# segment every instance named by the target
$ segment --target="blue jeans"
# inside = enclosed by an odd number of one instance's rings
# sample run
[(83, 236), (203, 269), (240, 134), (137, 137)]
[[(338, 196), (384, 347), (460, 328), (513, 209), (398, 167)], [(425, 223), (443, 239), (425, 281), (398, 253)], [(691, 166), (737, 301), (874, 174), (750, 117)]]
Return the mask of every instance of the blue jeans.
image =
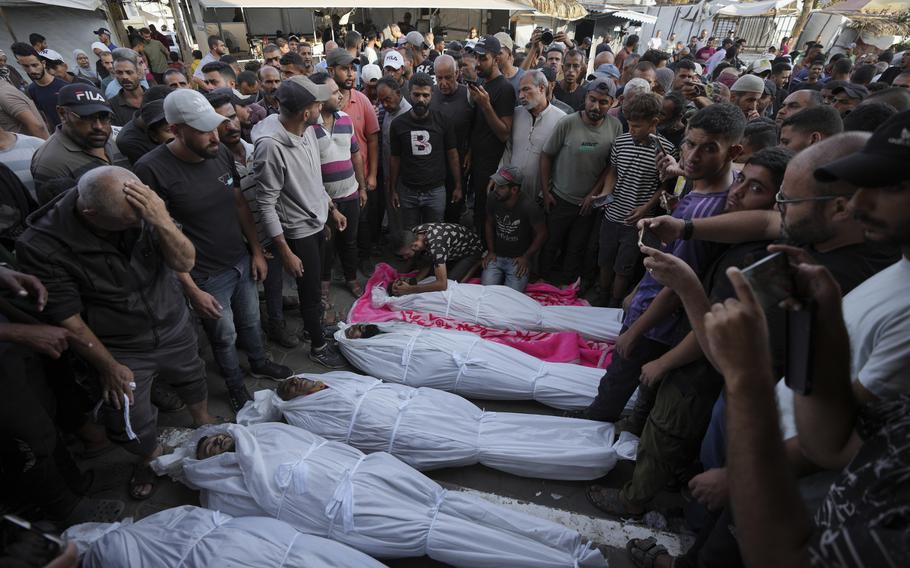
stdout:
[(521, 277), (517, 276), (516, 273), (518, 267), (516, 259), (498, 256), (492, 261), (491, 261), (483, 271), (481, 277), (481, 283), (484, 285), (504, 285), (520, 292), (524, 292), (529, 280), (529, 274), (527, 273)]
[(217, 319), (202, 319), (203, 327), (212, 346), (214, 358), (228, 387), (243, 385), (243, 374), (240, 368), (236, 346), (237, 342), (247, 353), (251, 366), (263, 363), (266, 357), (260, 327), (259, 302), (256, 284), (251, 275), (251, 257), (245, 254), (235, 266), (197, 282), (197, 286), (214, 297), (223, 308), (221, 317)]
[(444, 185), (424, 192), (418, 192), (399, 183), (398, 191), (400, 204), (400, 215), (403, 228), (408, 229), (420, 224), (434, 222), (440, 222), (444, 220), (446, 205), (446, 190)]

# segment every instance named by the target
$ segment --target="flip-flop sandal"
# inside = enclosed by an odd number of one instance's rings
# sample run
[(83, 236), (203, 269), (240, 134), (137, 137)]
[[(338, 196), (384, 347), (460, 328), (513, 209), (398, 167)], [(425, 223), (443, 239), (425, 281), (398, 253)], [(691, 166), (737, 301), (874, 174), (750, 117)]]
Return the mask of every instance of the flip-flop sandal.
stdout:
[[(157, 488), (157, 477), (150, 467), (146, 465), (138, 464), (134, 467), (132, 476), (129, 481), (129, 494), (132, 499), (141, 501), (149, 499), (155, 492)], [(146, 494), (141, 494), (138, 492), (139, 486), (150, 485), (152, 489)]]
[[(654, 537), (650, 537), (643, 539), (631, 539), (627, 542), (626, 549), (634, 565), (638, 568), (654, 568), (658, 557), (664, 555), (669, 556), (668, 550), (663, 545), (659, 545)], [(675, 559), (671, 559), (670, 566), (673, 566)]]
[(628, 509), (621, 497), (621, 491), (617, 489), (605, 487), (598, 485), (590, 485), (586, 490), (586, 496), (588, 501), (595, 507), (601, 511), (611, 516), (623, 519), (640, 519), (647, 511), (633, 512)]
[(113, 464), (94, 468), (87, 470), (83, 477), (83, 482), (78, 493), (85, 495), (92, 495), (116, 488), (126, 477), (128, 473), (131, 469), (128, 464)]
[(108, 523), (115, 522), (119, 520), (125, 508), (125, 503), (119, 500), (101, 499), (94, 499), (85, 497), (80, 500), (72, 511), (63, 519), (58, 524), (64, 527), (68, 527), (77, 524), (89, 522)]

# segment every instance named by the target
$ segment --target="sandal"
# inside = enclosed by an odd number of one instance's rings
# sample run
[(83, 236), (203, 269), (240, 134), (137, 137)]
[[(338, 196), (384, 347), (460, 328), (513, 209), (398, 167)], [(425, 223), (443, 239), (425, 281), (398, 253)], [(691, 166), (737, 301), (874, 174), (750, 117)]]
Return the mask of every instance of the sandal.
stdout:
[(92, 495), (113, 489), (119, 485), (126, 477), (128, 464), (114, 464), (90, 469), (83, 474), (82, 482), (76, 492), (81, 495)]
[[(135, 464), (132, 476), (129, 482), (129, 494), (132, 499), (137, 500), (147, 500), (153, 495), (157, 487), (156, 483), (157, 477), (150, 467), (146, 464)], [(146, 485), (152, 486), (148, 493), (141, 493), (139, 488)]]
[(355, 299), (359, 298), (363, 295), (364, 291), (363, 287), (360, 284), (357, 280), (351, 280), (346, 283), (348, 289), (355, 298)]
[(586, 490), (586, 496), (588, 501), (595, 507), (611, 516), (623, 519), (638, 519), (642, 517), (646, 511), (644, 508), (640, 511), (634, 511), (630, 510), (621, 496), (621, 490), (597, 485), (590, 485)]
[[(643, 539), (631, 539), (627, 542), (626, 549), (634, 565), (638, 568), (655, 568), (657, 559), (661, 556), (669, 556), (668, 550), (663, 545), (659, 545), (654, 537), (650, 537)], [(672, 568), (676, 558), (671, 557), (669, 566)]]

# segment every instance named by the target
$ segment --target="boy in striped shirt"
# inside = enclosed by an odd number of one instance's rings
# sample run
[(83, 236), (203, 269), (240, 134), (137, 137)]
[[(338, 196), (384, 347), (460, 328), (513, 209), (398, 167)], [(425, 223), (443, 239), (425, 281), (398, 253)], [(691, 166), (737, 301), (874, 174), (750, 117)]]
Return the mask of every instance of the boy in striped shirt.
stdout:
[(636, 223), (658, 206), (662, 184), (666, 190), (672, 188), (672, 179), (662, 183), (656, 162), (663, 155), (673, 155), (676, 150), (670, 141), (656, 133), (662, 107), (661, 97), (652, 93), (644, 93), (634, 99), (625, 111), (630, 131), (618, 137), (613, 145), (610, 158), (611, 168), (606, 178), (601, 196), (612, 196), (612, 200), (606, 207), (599, 237), (599, 256), (601, 295), (606, 304), (611, 307), (619, 307), (629, 288), (641, 256), (638, 246)]
[(325, 73), (318, 73), (311, 76), (313, 83), (328, 85), (333, 95), (322, 105), (321, 122), (313, 125), (320, 153), (322, 179), (325, 189), (337, 208), (347, 218), (347, 226), (343, 231), (331, 224), (332, 235), (325, 243), (322, 271), (322, 290), (323, 302), (327, 303), (335, 254), (340, 258), (348, 289), (357, 297), (364, 293), (356, 277), (358, 256), (357, 249), (358, 222), (361, 208), (366, 204), (367, 196), (364, 174), (364, 167), (358, 143), (354, 133), (354, 125), (350, 116), (340, 110), (341, 92), (334, 80)]

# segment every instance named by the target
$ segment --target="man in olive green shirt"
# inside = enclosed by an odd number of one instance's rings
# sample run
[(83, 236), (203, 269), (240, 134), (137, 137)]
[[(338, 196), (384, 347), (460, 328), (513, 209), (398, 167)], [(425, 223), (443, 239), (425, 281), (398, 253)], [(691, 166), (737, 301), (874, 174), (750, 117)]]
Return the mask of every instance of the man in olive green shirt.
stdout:
[[(540, 272), (550, 282), (561, 284), (574, 282), (581, 274), (584, 255), (595, 217), (592, 213), (593, 196), (599, 194), (608, 170), (610, 152), (614, 141), (622, 132), (621, 122), (606, 114), (615, 99), (616, 87), (610, 78), (600, 78), (587, 84), (584, 110), (563, 117), (556, 125), (541, 154), (540, 176), (547, 219), (549, 237), (540, 257)], [(561, 263), (557, 257), (561, 251)]]
[(150, 70), (158, 84), (164, 84), (163, 75), (168, 70), (169, 60), (169, 51), (167, 47), (159, 41), (152, 38), (151, 31), (147, 28), (141, 28), (140, 33), (145, 45), (144, 49), (144, 53), (148, 62)]

